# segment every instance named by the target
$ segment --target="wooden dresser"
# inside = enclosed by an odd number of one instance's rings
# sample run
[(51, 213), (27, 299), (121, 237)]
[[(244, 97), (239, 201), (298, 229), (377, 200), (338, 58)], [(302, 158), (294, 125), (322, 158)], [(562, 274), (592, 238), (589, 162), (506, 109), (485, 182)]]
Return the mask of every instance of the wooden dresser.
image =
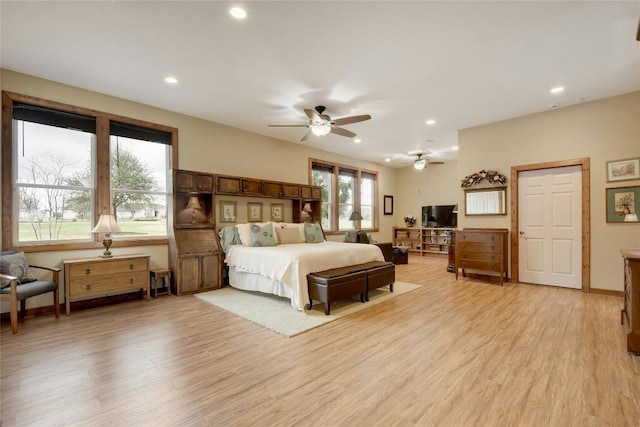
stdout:
[(114, 256), (110, 258), (101, 258), (97, 257), (78, 259), (63, 260), (64, 270), (65, 293), (66, 315), (70, 314), (70, 301), (100, 296), (112, 295), (129, 291), (142, 290), (146, 299), (150, 300), (149, 286), (150, 282), (149, 261), (149, 255), (132, 255)]
[(456, 261), (455, 265), (456, 279), (458, 278), (458, 271), (462, 268), (462, 275), (465, 276), (465, 269), (495, 272), (499, 274), (501, 284), (508, 280), (508, 235), (509, 231), (506, 229), (468, 229), (457, 230), (456, 235), (455, 257)]
[(621, 314), (621, 323), (626, 326), (627, 336), (627, 351), (640, 355), (640, 249), (634, 250), (621, 250), (624, 261), (624, 305)]

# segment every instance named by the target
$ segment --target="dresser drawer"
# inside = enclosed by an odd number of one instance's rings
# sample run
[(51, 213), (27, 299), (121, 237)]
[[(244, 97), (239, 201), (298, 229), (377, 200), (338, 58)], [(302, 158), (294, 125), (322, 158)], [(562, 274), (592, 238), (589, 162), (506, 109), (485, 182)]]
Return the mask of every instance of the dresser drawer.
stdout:
[(483, 261), (470, 259), (472, 260), (465, 259), (460, 262), (459, 267), (462, 267), (464, 269), (473, 269), (490, 271), (494, 271), (501, 272), (501, 266), (499, 262)]
[(500, 243), (474, 242), (463, 241), (458, 243), (458, 247), (463, 251), (479, 251), (497, 253), (501, 253), (501, 247)]
[(101, 261), (93, 263), (72, 264), (69, 268), (69, 279), (73, 280), (80, 277), (88, 277), (110, 275), (117, 271), (118, 272), (126, 271), (129, 272), (147, 272), (147, 258), (138, 258), (136, 259), (128, 259), (108, 261)]
[(146, 270), (141, 272), (123, 273), (105, 276), (90, 275), (70, 280), (70, 290), (70, 298), (80, 298), (101, 295), (112, 294), (132, 290), (146, 288), (148, 284), (149, 277)]
[(501, 239), (500, 235), (496, 233), (475, 232), (469, 231), (459, 231), (457, 234), (457, 239), (458, 243), (467, 241), (474, 242), (494, 242), (499, 244)]
[(488, 252), (471, 251), (463, 250), (461, 254), (461, 258), (463, 262), (469, 260), (482, 261), (495, 262), (499, 263), (501, 259), (500, 253)]

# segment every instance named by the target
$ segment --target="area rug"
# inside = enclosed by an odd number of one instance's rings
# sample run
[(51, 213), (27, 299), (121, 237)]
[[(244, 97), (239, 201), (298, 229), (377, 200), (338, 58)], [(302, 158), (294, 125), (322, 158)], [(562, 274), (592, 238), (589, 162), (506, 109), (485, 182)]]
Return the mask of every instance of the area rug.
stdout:
[(209, 303), (256, 323), (282, 335), (291, 337), (356, 312), (367, 308), (408, 292), (418, 289), (419, 285), (402, 282), (394, 282), (394, 292), (390, 292), (387, 286), (368, 293), (370, 300), (365, 303), (361, 303), (358, 297), (331, 303), (331, 315), (324, 315), (324, 304), (315, 302), (312, 310), (299, 311), (292, 307), (289, 299), (263, 293), (239, 290), (229, 286), (219, 290), (196, 294), (195, 296)]

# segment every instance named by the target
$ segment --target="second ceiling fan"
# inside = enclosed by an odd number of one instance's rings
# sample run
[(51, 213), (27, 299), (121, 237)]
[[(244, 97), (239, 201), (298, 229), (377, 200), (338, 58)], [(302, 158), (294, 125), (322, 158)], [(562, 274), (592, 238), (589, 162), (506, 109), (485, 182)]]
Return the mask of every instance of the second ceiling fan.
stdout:
[(322, 106), (316, 106), (315, 110), (307, 109), (303, 109), (309, 120), (309, 124), (291, 125), (267, 125), (270, 127), (308, 127), (310, 130), (302, 137), (301, 141), (307, 140), (311, 135), (322, 136), (332, 133), (351, 138), (356, 136), (356, 134), (339, 126), (347, 124), (355, 123), (371, 119), (371, 115), (362, 115), (346, 117), (333, 120), (329, 115), (324, 114), (326, 107)]

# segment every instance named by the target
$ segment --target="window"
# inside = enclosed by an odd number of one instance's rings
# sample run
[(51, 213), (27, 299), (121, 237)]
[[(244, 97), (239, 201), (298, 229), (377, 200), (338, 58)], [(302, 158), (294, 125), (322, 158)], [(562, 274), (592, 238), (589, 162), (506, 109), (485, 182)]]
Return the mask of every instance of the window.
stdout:
[[(344, 165), (340, 165), (318, 160), (311, 159), (311, 184), (322, 186), (322, 225), (324, 230), (330, 232), (338, 232), (359, 229), (373, 230), (377, 229), (377, 211), (376, 207), (377, 183), (377, 172), (367, 171)], [(355, 222), (349, 219), (354, 210), (360, 212), (363, 219)]]
[(112, 236), (124, 245), (166, 243), (168, 194), (167, 173), (171, 167), (177, 141), (177, 129), (11, 93), (3, 91), (3, 111), (10, 113), (3, 116), (3, 128), (10, 131), (3, 133), (3, 151), (11, 155), (2, 157), (3, 177), (3, 194), (8, 195), (2, 209), (4, 218), (12, 218), (11, 226), (4, 226), (3, 247), (28, 250), (75, 249), (94, 247), (98, 241), (91, 231), (101, 213), (114, 213), (123, 234)]

